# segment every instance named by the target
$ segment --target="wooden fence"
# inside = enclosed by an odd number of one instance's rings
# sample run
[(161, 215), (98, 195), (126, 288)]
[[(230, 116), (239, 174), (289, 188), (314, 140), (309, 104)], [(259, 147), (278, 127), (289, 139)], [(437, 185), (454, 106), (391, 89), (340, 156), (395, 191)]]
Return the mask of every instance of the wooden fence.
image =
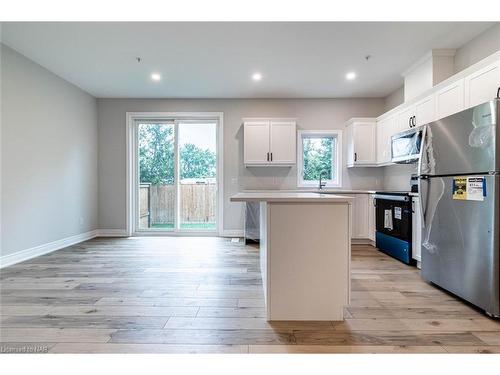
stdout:
[[(148, 227), (157, 224), (173, 224), (175, 213), (175, 185), (160, 185), (140, 184), (140, 201), (141, 227)], [(181, 184), (180, 189), (181, 201), (180, 214), (181, 222), (202, 223), (215, 222), (216, 216), (216, 184), (211, 183), (203, 184), (191, 183), (193, 184)]]

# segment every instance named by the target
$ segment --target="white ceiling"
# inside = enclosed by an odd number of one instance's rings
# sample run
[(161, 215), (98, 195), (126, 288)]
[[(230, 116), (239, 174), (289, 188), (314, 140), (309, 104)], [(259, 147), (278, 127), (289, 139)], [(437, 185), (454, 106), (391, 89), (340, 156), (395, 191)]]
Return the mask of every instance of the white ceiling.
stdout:
[[(2, 23), (2, 42), (97, 97), (235, 98), (306, 97), (316, 98), (341, 97), (383, 97), (402, 85), (401, 73), (432, 48), (457, 48), (487, 29), (492, 23), (439, 22), (435, 23), (412, 22), (346, 23), (179, 23), (171, 22), (151, 23), (135, 22), (113, 23)], [(152, 82), (149, 77), (152, 71), (161, 73), (163, 78), (160, 82)], [(354, 70), (358, 77), (355, 81), (345, 81), (345, 73)], [(256, 71), (262, 72), (263, 78), (260, 82), (251, 81), (251, 74)], [(142, 57), (139, 64), (135, 57)], [(365, 60), (366, 55), (372, 56), (369, 60)]]

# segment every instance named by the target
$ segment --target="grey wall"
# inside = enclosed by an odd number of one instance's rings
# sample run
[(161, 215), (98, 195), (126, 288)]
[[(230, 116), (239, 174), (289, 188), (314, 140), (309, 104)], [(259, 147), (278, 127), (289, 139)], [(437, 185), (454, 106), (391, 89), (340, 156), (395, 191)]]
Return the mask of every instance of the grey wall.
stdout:
[(385, 105), (385, 111), (388, 111), (398, 106), (404, 102), (404, 85), (394, 91), (390, 94), (384, 99)]
[[(344, 122), (352, 117), (377, 116), (384, 111), (384, 99), (247, 99), (186, 100), (166, 99), (98, 99), (99, 147), (99, 223), (101, 229), (126, 229), (126, 112), (156, 111), (203, 112), (224, 112), (224, 230), (237, 230), (243, 228), (243, 212), (241, 203), (229, 203), (229, 197), (242, 189), (296, 189), (296, 168), (243, 168), (243, 148), (242, 117), (298, 117), (298, 127), (305, 129), (343, 129)], [(342, 183), (344, 188), (373, 188), (381, 185), (382, 169), (366, 168), (351, 170), (344, 168)]]
[(1, 150), (2, 252), (2, 256), (98, 228), (97, 204), (97, 106), (95, 98), (7, 47), (1, 44), (1, 79), (2, 129)]
[[(497, 23), (458, 49), (457, 49), (454, 61), (456, 73), (476, 63), (482, 59), (500, 50), (500, 23)], [(383, 174), (384, 188), (394, 190), (408, 190), (410, 178), (412, 173), (416, 173), (416, 165), (395, 165), (391, 166), (383, 167)], [(387, 97), (385, 101), (387, 110), (395, 107), (399, 96), (398, 90)], [(403, 98), (399, 104), (405, 100)]]
[(457, 50), (454, 60), (455, 68), (455, 72), (458, 72), (470, 66), (495, 52), (500, 50), (500, 23), (497, 23)]
[[(454, 61), (454, 68), (455, 72), (459, 72), (472, 65), (495, 52), (500, 50), (500, 23), (497, 23), (479, 35), (458, 49), (457, 49)], [(396, 107), (404, 102), (404, 86), (400, 87), (385, 97), (385, 111), (388, 111)]]

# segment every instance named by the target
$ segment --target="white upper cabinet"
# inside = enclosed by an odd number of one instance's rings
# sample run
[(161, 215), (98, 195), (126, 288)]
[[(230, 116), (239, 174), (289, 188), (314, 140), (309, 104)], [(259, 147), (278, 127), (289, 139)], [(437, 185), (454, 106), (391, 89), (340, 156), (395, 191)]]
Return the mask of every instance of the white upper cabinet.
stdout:
[(464, 79), (459, 79), (436, 92), (436, 119), (440, 119), (461, 111), (465, 108), (464, 101)]
[(270, 125), (268, 121), (250, 121), (244, 123), (244, 160), (245, 164), (265, 164), (269, 162), (269, 147), (270, 143), (269, 130)]
[(295, 121), (287, 120), (259, 119), (248, 119), (244, 121), (244, 164), (248, 166), (278, 166), (282, 165), (286, 166), (295, 164), (296, 160), (296, 125)]
[(435, 120), (435, 95), (431, 95), (423, 99), (402, 109), (397, 116), (397, 122), (395, 130), (396, 133), (407, 130), (414, 127), (419, 126), (426, 124)]
[(350, 120), (346, 123), (347, 143), (347, 167), (364, 166), (373, 166), (377, 164), (376, 141), (377, 136), (376, 131), (376, 119), (372, 118), (355, 118)]
[(414, 111), (414, 122), (415, 126), (419, 126), (427, 124), (435, 120), (435, 95), (431, 95), (423, 99), (418, 102), (414, 105), (415, 110)]
[(295, 122), (287, 121), (270, 121), (270, 162), (273, 164), (286, 164), (288, 165), (295, 164), (296, 154), (296, 127)]
[(395, 134), (396, 133), (407, 130), (413, 127), (414, 126), (415, 112), (415, 107), (416, 106), (412, 105), (404, 109), (397, 115), (396, 126), (394, 130)]
[(469, 108), (488, 101), (491, 100), (497, 96), (497, 92), (500, 87), (500, 62), (498, 62), (482, 69), (466, 77), (464, 82), (465, 90), (465, 108)]
[(396, 116), (390, 116), (377, 121), (376, 130), (377, 138), (377, 165), (385, 165), (391, 162), (391, 136), (395, 133), (396, 127)]

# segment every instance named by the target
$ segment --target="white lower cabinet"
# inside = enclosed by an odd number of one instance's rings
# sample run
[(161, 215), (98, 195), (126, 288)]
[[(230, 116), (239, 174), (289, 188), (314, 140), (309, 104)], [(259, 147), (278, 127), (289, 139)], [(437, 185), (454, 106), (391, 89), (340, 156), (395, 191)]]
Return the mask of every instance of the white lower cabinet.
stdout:
[(375, 201), (375, 197), (374, 193), (369, 195), (368, 203), (369, 207), (368, 208), (369, 221), (368, 230), (368, 237), (371, 241), (375, 242), (376, 222), (376, 214)]
[(417, 261), (417, 265), (420, 269), (421, 255), (421, 229), (422, 225), (421, 220), (421, 216), (420, 197), (412, 197), (412, 258)]
[(368, 239), (370, 235), (369, 232), (369, 209), (370, 205), (369, 194), (353, 194), (353, 198), (354, 197), (352, 210), (353, 214), (352, 227), (352, 239)]

